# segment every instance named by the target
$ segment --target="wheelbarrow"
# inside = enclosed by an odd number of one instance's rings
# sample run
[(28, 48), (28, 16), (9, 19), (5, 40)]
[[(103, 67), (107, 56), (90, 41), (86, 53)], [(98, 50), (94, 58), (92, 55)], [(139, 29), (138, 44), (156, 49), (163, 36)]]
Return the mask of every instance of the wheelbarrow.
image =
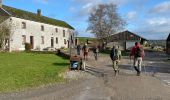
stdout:
[(75, 69), (79, 70), (83, 68), (81, 68), (82, 64), (82, 57), (81, 57), (77, 55), (73, 56), (71, 56), (70, 59), (70, 64), (69, 69), (72, 70), (70, 69)]

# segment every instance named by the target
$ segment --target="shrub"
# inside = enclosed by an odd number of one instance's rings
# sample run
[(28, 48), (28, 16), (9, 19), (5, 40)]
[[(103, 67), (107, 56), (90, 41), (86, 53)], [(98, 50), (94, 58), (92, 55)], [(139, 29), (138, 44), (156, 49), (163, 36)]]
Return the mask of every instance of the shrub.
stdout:
[(32, 49), (32, 45), (29, 43), (25, 43), (25, 49), (26, 51), (30, 51)]
[(67, 48), (62, 46), (60, 49), (66, 51), (69, 49)]

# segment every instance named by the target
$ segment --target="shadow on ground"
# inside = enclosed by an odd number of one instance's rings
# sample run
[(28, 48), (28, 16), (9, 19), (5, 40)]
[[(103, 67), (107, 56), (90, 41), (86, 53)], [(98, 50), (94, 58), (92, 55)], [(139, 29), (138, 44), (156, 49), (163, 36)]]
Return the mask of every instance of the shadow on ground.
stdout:
[[(168, 67), (160, 67), (152, 65), (144, 65), (146, 66), (142, 66), (142, 70), (143, 72), (147, 72), (160, 73), (170, 73), (170, 66)], [(133, 66), (129, 65), (119, 65), (120, 70), (121, 69), (130, 70), (134, 70)], [(112, 67), (112, 65), (107, 65), (107, 67)], [(156, 65), (156, 64), (155, 63), (155, 65)]]

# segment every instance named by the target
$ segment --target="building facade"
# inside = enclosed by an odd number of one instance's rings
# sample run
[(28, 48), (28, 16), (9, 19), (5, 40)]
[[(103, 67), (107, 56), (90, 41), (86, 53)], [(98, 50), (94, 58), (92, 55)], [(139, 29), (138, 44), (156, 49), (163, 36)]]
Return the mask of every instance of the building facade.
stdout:
[(32, 46), (32, 50), (40, 50), (40, 51), (44, 50), (48, 48), (58, 49), (62, 47), (67, 48), (71, 45), (69, 44), (74, 44), (74, 28), (68, 24), (66, 22), (50, 18), (46, 17), (41, 15), (41, 10), (37, 10), (37, 14), (25, 11), (10, 7), (6, 6), (2, 6), (0, 9), (0, 14), (1, 16), (5, 16), (7, 18), (0, 24), (6, 23), (11, 26), (11, 29), (10, 38), (6, 40), (5, 46), (10, 49), (8, 50), (11, 51), (18, 51), (25, 50), (25, 43), (30, 43)]
[(138, 42), (142, 44), (146, 41), (148, 40), (138, 35), (127, 30), (127, 31), (120, 32), (111, 36), (108, 38), (107, 39), (108, 44), (111, 46), (115, 45), (119, 45), (120, 47), (120, 49), (125, 50), (130, 50), (135, 44), (135, 42)]

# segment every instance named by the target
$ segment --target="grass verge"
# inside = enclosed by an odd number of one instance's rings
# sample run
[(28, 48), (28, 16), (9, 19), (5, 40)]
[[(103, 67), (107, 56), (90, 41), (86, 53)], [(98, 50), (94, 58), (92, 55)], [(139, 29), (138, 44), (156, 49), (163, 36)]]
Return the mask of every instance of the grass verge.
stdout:
[(64, 79), (58, 75), (63, 72), (67, 69), (69, 62), (69, 61), (53, 54), (44, 54), (26, 53), (0, 53), (0, 92), (9, 92), (21, 90), (29, 88), (37, 87), (48, 84), (53, 83), (60, 82), (64, 81)]

